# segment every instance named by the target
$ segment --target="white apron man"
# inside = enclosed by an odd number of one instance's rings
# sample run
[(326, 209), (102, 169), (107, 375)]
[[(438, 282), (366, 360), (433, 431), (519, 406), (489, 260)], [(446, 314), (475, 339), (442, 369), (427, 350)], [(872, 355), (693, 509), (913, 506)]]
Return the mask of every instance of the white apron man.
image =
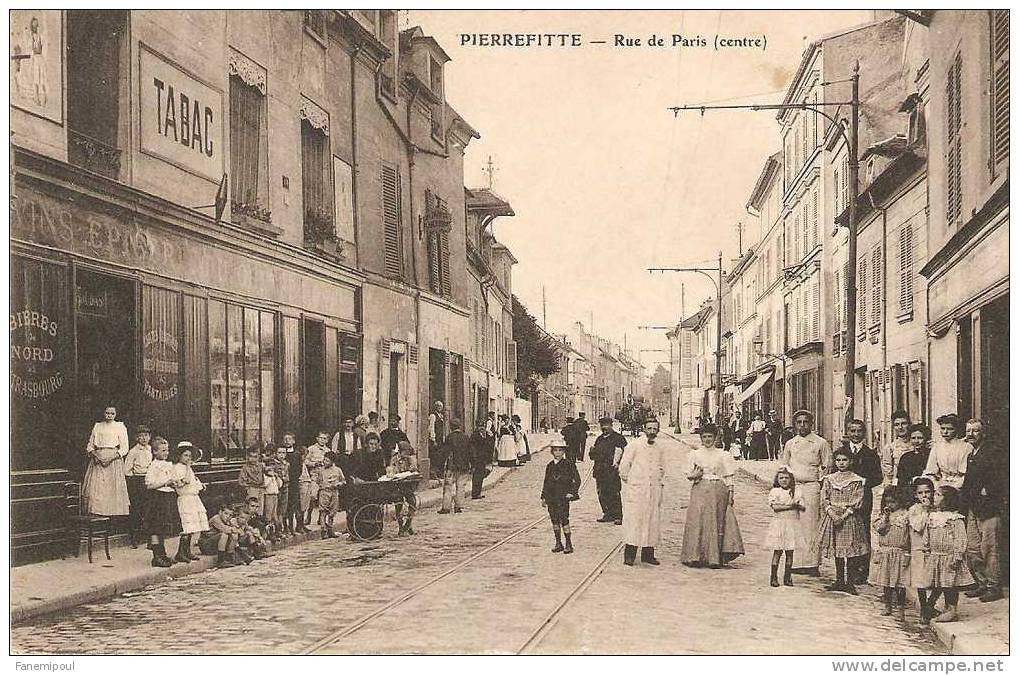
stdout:
[(653, 565), (660, 565), (654, 554), (655, 547), (659, 545), (663, 487), (665, 471), (664, 464), (664, 445), (656, 440), (659, 429), (658, 421), (652, 418), (644, 423), (645, 436), (627, 444), (618, 468), (623, 485), (623, 518), (624, 564), (634, 566), (638, 548), (640, 549), (642, 562)]

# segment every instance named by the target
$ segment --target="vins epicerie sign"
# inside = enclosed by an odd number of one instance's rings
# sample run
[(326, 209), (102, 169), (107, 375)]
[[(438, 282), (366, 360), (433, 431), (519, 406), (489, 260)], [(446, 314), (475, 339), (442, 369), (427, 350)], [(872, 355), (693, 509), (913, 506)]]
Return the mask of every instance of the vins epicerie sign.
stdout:
[(221, 92), (205, 84), (142, 45), (140, 52), (139, 84), (140, 116), (140, 142), (142, 152), (158, 157), (186, 170), (216, 182), (220, 181), (223, 171), (223, 98)]

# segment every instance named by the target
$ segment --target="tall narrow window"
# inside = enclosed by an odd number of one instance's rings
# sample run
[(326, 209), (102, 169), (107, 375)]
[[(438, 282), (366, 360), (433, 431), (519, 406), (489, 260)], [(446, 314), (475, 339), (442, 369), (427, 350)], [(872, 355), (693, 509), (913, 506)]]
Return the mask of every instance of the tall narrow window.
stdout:
[(231, 210), (235, 222), (243, 217), (268, 222), (270, 218), (267, 201), (267, 167), (265, 163), (265, 80), (263, 71), (238, 55), (231, 53), (229, 87), (230, 104)]
[(802, 223), (803, 227), (802, 234), (802, 243), (804, 254), (805, 255), (812, 250), (811, 241), (811, 229), (809, 217), (809, 200), (804, 199), (802, 210)]
[(990, 161), (993, 175), (1003, 173), (1002, 169), (1007, 166), (1009, 153), (1009, 119), (1010, 115), (1009, 90), (1009, 10), (1005, 9), (990, 10), (992, 63), (990, 76), (992, 84), (991, 125), (992, 140)]
[(818, 246), (820, 242), (818, 203), (818, 193), (817, 189), (811, 190), (811, 211), (810, 216), (811, 244), (811, 248)]
[(384, 163), (381, 170), (384, 241), (384, 262), (386, 275), (402, 279), (404, 275), (402, 240), (402, 203), (401, 176), (396, 166)]
[(835, 269), (833, 277), (833, 311), (834, 317), (835, 333), (840, 332), (842, 324), (842, 303), (843, 291), (842, 284), (843, 278), (840, 269)]
[(821, 336), (820, 323), (820, 280), (819, 275), (815, 274), (813, 280), (811, 290), (811, 339), (815, 341), (820, 340)]
[(301, 123), (302, 157), (302, 189), (304, 213), (304, 232), (306, 241), (318, 243), (335, 237), (331, 196), (329, 149), (327, 132), (328, 126), (319, 120), (304, 118)]
[(127, 13), (123, 11), (97, 10), (68, 10), (66, 14), (67, 36), (67, 86), (68, 162), (113, 179), (119, 179), (121, 171), (121, 144), (120, 135), (123, 126), (120, 121), (122, 45), (127, 25)]
[(914, 237), (912, 224), (908, 223), (899, 229), (898, 246), (899, 291), (898, 312), (900, 317), (911, 314), (913, 310), (914, 245)]
[(834, 170), (833, 178), (834, 192), (832, 201), (833, 207), (833, 218), (837, 218), (839, 216), (841, 203), (840, 196), (840, 170), (837, 166)]
[(962, 63), (960, 51), (949, 68), (946, 81), (944, 115), (946, 128), (945, 139), (946, 152), (945, 161), (945, 172), (946, 182), (945, 191), (946, 225), (951, 226), (960, 217), (962, 196), (961, 183), (961, 75)]
[(433, 293), (447, 297), (451, 295), (450, 274), (449, 270), (450, 258), (448, 233), (444, 231), (440, 232), (436, 231), (428, 235), (429, 274), (430, 280), (430, 287)]

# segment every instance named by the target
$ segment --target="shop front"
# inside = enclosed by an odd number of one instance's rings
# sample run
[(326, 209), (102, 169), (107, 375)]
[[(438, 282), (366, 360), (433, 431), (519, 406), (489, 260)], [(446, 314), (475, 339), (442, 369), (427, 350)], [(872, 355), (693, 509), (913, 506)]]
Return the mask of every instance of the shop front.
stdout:
[(294, 432), (303, 444), (319, 427), (336, 428), (341, 414), (358, 410), (361, 389), (360, 280), (349, 271), (312, 262), (302, 250), (220, 225), (192, 211), (35, 154), (18, 150), (17, 194), (11, 208), (11, 489), (12, 555), (16, 564), (54, 556), (63, 542), (65, 484), (80, 482), (85, 466), (84, 448), (92, 425), (111, 404), (131, 432), (142, 423), (174, 445), (185, 438), (203, 450), (197, 473), (209, 487), (206, 498), (214, 501), (232, 488), (246, 449), (279, 442), (283, 433)]

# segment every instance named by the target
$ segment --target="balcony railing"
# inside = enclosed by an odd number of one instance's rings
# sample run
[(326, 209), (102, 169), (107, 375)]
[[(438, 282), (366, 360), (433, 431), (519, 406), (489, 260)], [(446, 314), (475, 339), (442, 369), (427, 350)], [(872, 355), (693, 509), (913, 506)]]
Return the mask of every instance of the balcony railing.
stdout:
[(121, 150), (77, 131), (69, 129), (68, 134), (69, 146), (68, 150), (70, 163), (115, 180), (119, 179), (120, 173)]

